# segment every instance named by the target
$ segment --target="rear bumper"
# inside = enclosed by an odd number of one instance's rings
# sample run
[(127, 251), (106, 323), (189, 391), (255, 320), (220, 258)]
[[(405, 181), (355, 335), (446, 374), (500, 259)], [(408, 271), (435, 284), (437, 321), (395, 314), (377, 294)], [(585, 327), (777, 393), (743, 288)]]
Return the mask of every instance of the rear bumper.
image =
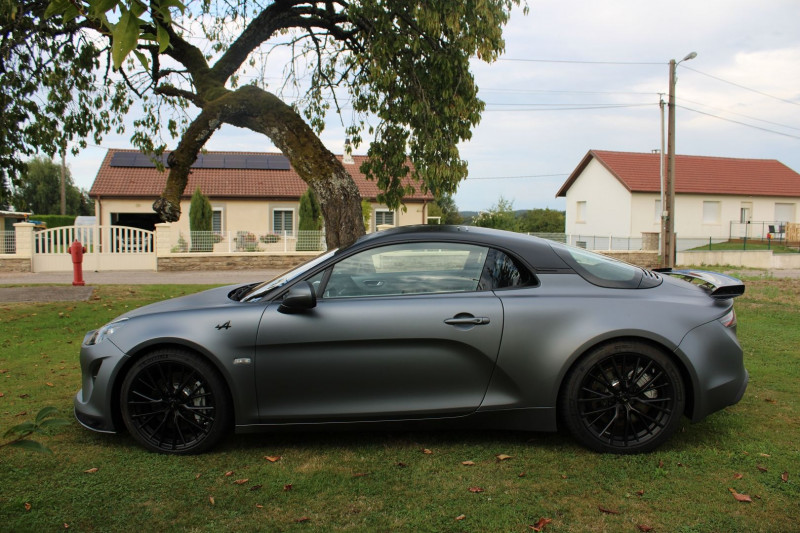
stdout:
[(689, 332), (678, 348), (679, 354), (690, 361), (687, 367), (690, 374), (693, 396), (693, 407), (691, 413), (687, 413), (693, 422), (699, 421), (711, 414), (739, 402), (745, 393), (749, 380), (749, 375), (744, 366), (742, 350), (734, 331), (715, 320)]

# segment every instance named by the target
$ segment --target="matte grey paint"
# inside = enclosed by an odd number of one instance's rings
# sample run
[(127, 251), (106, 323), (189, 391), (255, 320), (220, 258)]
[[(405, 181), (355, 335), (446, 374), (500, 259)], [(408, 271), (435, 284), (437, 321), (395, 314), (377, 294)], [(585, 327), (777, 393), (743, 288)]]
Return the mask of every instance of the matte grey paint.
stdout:
[[(659, 286), (643, 289), (604, 288), (587, 282), (573, 271), (546, 240), (477, 228), (422, 227), (371, 234), (308, 272), (306, 279), (346, 257), (373, 246), (410, 241), (457, 241), (495, 247), (521, 260), (538, 277), (538, 286), (480, 292), (333, 300), (320, 298), (314, 308), (298, 313), (280, 313), (280, 300), (292, 286), (278, 288), (260, 302), (243, 303), (228, 299), (234, 285), (150, 305), (125, 314), (130, 320), (109, 339), (97, 345), (81, 347), (83, 388), (75, 398), (76, 417), (90, 429), (113, 431), (116, 388), (131, 360), (157, 346), (178, 345), (190, 348), (213, 363), (229, 387), (238, 430), (279, 425), (431, 419), (464, 421), (475, 425), (549, 431), (556, 429), (556, 403), (567, 370), (590, 348), (613, 339), (636, 338), (661, 347), (676, 358), (690, 381), (686, 385), (694, 402), (690, 417), (695, 421), (740, 399), (748, 379), (735, 331), (718, 322), (732, 307), (732, 300), (715, 300), (699, 287), (666, 276)], [(446, 324), (446, 319), (477, 317), (479, 324)], [(234, 365), (234, 359), (251, 358), (253, 365)], [(229, 320), (231, 328), (215, 328)]]

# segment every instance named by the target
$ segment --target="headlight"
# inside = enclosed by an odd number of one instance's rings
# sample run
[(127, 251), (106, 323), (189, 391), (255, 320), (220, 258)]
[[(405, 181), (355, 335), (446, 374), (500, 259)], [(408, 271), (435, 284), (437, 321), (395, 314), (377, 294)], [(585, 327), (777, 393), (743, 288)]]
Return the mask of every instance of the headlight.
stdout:
[(92, 345), (100, 343), (106, 338), (112, 335), (120, 328), (124, 326), (128, 318), (122, 318), (106, 324), (97, 330), (87, 343), (87, 345)]

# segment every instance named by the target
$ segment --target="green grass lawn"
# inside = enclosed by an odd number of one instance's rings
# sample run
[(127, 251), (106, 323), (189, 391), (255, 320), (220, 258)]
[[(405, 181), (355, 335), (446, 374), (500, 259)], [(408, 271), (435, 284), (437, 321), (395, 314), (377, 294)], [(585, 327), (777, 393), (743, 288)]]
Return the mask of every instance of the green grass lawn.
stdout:
[[(125, 435), (100, 435), (83, 429), (76, 422), (41, 441), (55, 453), (37, 454), (9, 448), (0, 448), (0, 530), (5, 531), (346, 531), (527, 531), (542, 518), (552, 519), (543, 531), (652, 531), (705, 532), (799, 531), (800, 523), (800, 280), (749, 280), (746, 295), (738, 299), (739, 334), (752, 380), (743, 401), (694, 425), (687, 422), (668, 444), (652, 454), (622, 457), (592, 453), (578, 446), (567, 435), (493, 431), (313, 433), (234, 436), (213, 452), (201, 456), (173, 457), (146, 452)], [(89, 302), (46, 304), (0, 304), (0, 431), (31, 418), (44, 406), (54, 405), (63, 418), (71, 418), (72, 398), (80, 386), (78, 354), (83, 334), (132, 307), (205, 288), (197, 286), (99, 286)], [(751, 497), (752, 503), (738, 503), (730, 489)]]
[(787, 243), (785, 241), (773, 240), (770, 242), (763, 240), (738, 240), (734, 241), (729, 241), (700, 246), (688, 251), (719, 250), (749, 250), (753, 251), (760, 250), (771, 250), (775, 253), (798, 253), (800, 249), (797, 242)]

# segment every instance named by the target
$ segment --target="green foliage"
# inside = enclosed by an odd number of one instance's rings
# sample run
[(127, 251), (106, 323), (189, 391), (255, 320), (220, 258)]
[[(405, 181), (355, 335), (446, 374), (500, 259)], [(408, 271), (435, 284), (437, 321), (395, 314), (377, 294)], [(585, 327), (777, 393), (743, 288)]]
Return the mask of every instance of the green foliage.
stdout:
[(67, 420), (53, 417), (58, 411), (56, 407), (49, 406), (40, 410), (33, 421), (28, 421), (11, 427), (5, 432), (4, 437), (10, 439), (6, 442), (0, 444), (0, 448), (7, 446), (24, 449), (30, 451), (44, 453), (52, 453), (51, 450), (39, 442), (29, 439), (30, 436), (36, 434), (46, 434), (52, 429), (65, 426), (70, 424)]
[(322, 213), (318, 200), (313, 192), (310, 188), (300, 197), (299, 214), (299, 231), (318, 231), (322, 229)]
[[(15, 178), (11, 178), (14, 189), (12, 196), (14, 205), (17, 210), (43, 214), (55, 214), (60, 212), (60, 191), (61, 167), (48, 158), (40, 156), (27, 162), (23, 171)], [(66, 202), (67, 214), (76, 215), (89, 215), (94, 213), (93, 204), (86, 193), (74, 185), (68, 168), (66, 174)]]
[(6, 172), (2, 169), (0, 169), (0, 210), (9, 210), (12, 204), (12, 196), (11, 192), (10, 185), (6, 176)]
[(209, 199), (202, 192), (199, 187), (193, 193), (190, 203), (190, 231), (212, 231), (213, 210)]
[(537, 209), (529, 210), (522, 214), (520, 218), (520, 231), (530, 233), (565, 233), (565, 212), (546, 208), (548, 209)]
[(458, 208), (452, 195), (450, 194), (444, 194), (432, 203), (428, 205), (428, 217), (440, 217), (440, 224), (458, 225), (464, 222), (463, 218), (459, 213)]
[(520, 224), (513, 209), (513, 202), (507, 200), (501, 196), (496, 204), (491, 207), (488, 211), (482, 211), (472, 220), (472, 224), (476, 226), (499, 229), (510, 231), (520, 231)]
[(40, 221), (45, 223), (48, 229), (50, 229), (58, 227), (73, 226), (76, 216), (74, 215), (40, 215), (35, 213), (28, 218), (35, 220)]
[(65, 150), (69, 142), (74, 142), (73, 153), (86, 146), (90, 137), (99, 145), (104, 134), (122, 126), (122, 116), (131, 105), (126, 88), (122, 81), (109, 79), (103, 69), (104, 47), (102, 41), (86, 29), (86, 24), (75, 19), (76, 12), (66, 12), (50, 17), (46, 15), (47, 1), (29, 0), (18, 2), (3, 0), (0, 9), (0, 166), (13, 178), (26, 169), (24, 159), (38, 153), (44, 153), (51, 157)]
[[(213, 210), (209, 200), (198, 187), (194, 192), (191, 199), (189, 216), (190, 220), (190, 232), (211, 232), (213, 224)], [(192, 238), (192, 251), (199, 252), (205, 252), (213, 250), (213, 241), (205, 236), (197, 239)]]
[[(291, 91), (307, 88), (288, 110), (294, 119), (303, 118), (318, 135), (332, 111), (348, 121), (346, 130), (355, 148), (368, 141), (367, 159), (360, 169), (379, 186), (378, 201), (395, 210), (401, 207), (403, 196), (418, 188), (438, 196), (452, 194), (467, 174), (467, 163), (460, 156), (458, 143), (468, 140), (485, 107), (469, 67), (472, 58), (493, 63), (505, 49), (501, 31), (519, 0), (490, 0), (459, 2), (448, 0), (413, 0), (398, 3), (379, 0), (316, 2), (289, 0), (263, 3), (207, 1), (193, 4), (190, 10), (177, 0), (53, 0), (47, 10), (48, 24), (83, 23), (109, 41), (112, 66), (122, 72), (131, 89), (141, 94), (145, 114), (135, 120), (134, 145), (149, 154), (163, 149), (162, 133), (183, 136), (178, 148), (195, 154), (223, 121), (270, 135), (284, 153), (323, 152), (323, 145), (313, 148), (301, 137), (279, 133), (287, 121), (277, 110), (276, 99), (260, 87), (279, 85)], [(264, 77), (269, 70), (254, 59), (287, 57), (272, 50), (290, 46), (289, 63), (280, 65), (288, 77), (276, 85)], [(188, 101), (204, 111), (185, 130)], [(307, 181), (332, 174), (310, 168), (304, 176)], [(338, 103), (343, 91), (348, 92), (348, 110), (343, 112)], [(325, 158), (313, 153), (305, 159), (309, 168)], [(253, 83), (239, 88), (239, 79), (245, 75), (257, 78)], [(228, 105), (237, 91), (245, 104)], [(333, 177), (327, 183), (332, 195), (337, 189)], [(197, 42), (207, 43), (212, 53), (198, 47)], [(403, 178), (411, 175), (413, 185), (404, 184)], [(174, 203), (174, 190), (170, 190), (169, 201)]]
[(362, 199), (361, 204), (362, 217), (364, 224), (365, 231), (369, 231), (370, 228), (370, 224), (372, 216), (372, 206), (370, 202), (366, 199)]

